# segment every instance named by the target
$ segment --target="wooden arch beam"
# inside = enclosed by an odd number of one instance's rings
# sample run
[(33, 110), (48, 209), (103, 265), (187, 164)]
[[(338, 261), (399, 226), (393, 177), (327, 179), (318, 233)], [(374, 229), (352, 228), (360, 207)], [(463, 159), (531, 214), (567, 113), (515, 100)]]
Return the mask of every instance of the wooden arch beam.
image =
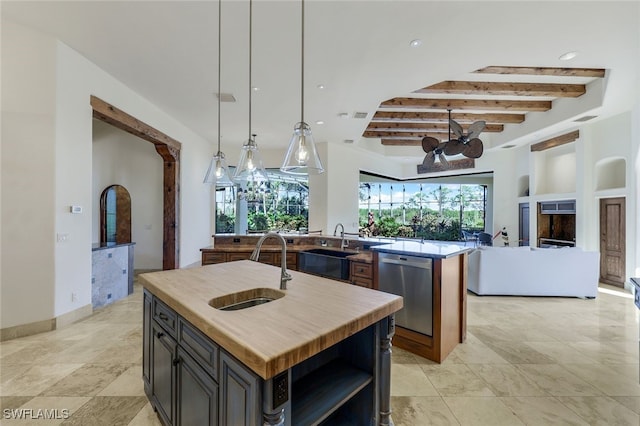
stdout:
[(163, 270), (179, 268), (179, 217), (180, 195), (180, 157), (181, 143), (158, 130), (95, 96), (90, 96), (90, 103), (93, 110), (93, 117), (131, 134), (154, 144), (157, 152), (163, 158)]

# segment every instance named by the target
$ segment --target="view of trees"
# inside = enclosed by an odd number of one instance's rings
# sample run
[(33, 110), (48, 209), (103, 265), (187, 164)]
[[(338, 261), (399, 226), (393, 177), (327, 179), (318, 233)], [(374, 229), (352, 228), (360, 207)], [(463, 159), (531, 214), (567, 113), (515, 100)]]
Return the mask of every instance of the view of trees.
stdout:
[[(422, 238), (432, 240), (460, 240), (461, 229), (475, 231), (484, 229), (484, 187), (480, 185), (426, 184), (396, 184), (367, 182), (360, 185), (359, 195), (360, 199), (359, 220), (362, 233), (371, 235)], [(373, 213), (374, 226), (369, 226), (369, 212)]]
[(247, 183), (247, 190), (241, 191), (236, 187), (230, 188), (219, 188), (216, 192), (216, 233), (234, 233), (236, 211), (235, 200), (237, 196), (243, 197), (247, 202), (248, 210), (248, 229), (252, 231), (275, 230), (306, 230), (308, 226), (308, 186), (305, 180), (299, 178), (282, 180), (279, 174), (273, 172), (268, 174), (270, 179), (267, 183)]
[[(413, 238), (422, 238), (430, 240), (460, 240), (461, 230), (479, 231), (484, 229), (485, 189), (482, 185), (450, 184), (366, 182), (359, 185), (359, 219), (361, 235)], [(236, 213), (236, 197), (242, 197), (247, 201), (248, 213), (248, 230), (253, 231), (278, 230), (295, 231), (306, 231), (308, 227), (308, 185), (306, 179), (286, 176), (270, 170), (268, 183), (247, 184), (245, 191), (237, 188), (219, 188), (216, 192), (216, 233), (234, 233)], [(369, 225), (369, 212), (372, 214), (373, 225)]]

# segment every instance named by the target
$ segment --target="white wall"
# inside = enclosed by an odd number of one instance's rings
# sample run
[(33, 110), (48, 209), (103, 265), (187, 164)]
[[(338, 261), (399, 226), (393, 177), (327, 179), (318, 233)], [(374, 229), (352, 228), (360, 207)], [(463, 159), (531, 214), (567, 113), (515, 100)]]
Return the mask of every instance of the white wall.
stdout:
[(127, 189), (131, 198), (131, 218), (132, 240), (135, 244), (134, 251), (134, 269), (162, 269), (163, 245), (163, 163), (161, 156), (157, 153), (153, 144), (132, 135), (99, 120), (94, 120), (93, 124), (92, 217), (92, 241), (96, 243), (100, 242), (100, 200), (102, 192), (111, 185), (121, 185)]
[[(199, 249), (209, 244), (210, 214), (210, 187), (201, 183), (214, 147), (67, 46), (28, 28), (2, 20), (2, 138), (2, 328), (53, 318), (91, 304), (91, 269), (92, 219), (96, 213), (93, 208), (92, 167), (92, 112), (90, 96), (95, 95), (182, 143), (180, 179), (181, 202), (180, 209), (180, 265), (188, 265), (201, 259)], [(81, 205), (84, 209), (83, 214), (69, 214), (70, 205)], [(67, 241), (54, 244), (56, 233), (68, 235)]]
[(1, 157), (1, 217), (2, 227), (1, 240), (2, 266), (0, 270), (0, 297), (1, 301), (0, 327), (5, 328), (52, 318), (54, 314), (54, 246), (56, 238), (54, 224), (55, 170), (54, 155), (55, 41), (49, 37), (31, 32), (21, 26), (2, 20), (1, 106), (2, 110)]

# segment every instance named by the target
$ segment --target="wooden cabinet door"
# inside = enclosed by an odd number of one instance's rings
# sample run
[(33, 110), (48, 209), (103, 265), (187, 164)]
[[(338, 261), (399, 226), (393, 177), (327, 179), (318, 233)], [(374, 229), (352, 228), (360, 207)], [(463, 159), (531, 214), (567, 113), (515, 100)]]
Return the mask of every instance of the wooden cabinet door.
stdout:
[(221, 349), (220, 354), (220, 425), (248, 426), (257, 426), (261, 424), (260, 420), (262, 411), (260, 404), (261, 396), (260, 381), (256, 375), (238, 362), (232, 357)]
[(625, 258), (626, 254), (626, 245), (625, 230), (626, 226), (625, 213), (625, 198), (609, 198), (600, 200), (600, 281), (609, 284), (621, 287), (624, 287), (626, 268)]
[(177, 384), (176, 395), (177, 399), (176, 408), (177, 426), (185, 426), (214, 425), (218, 424), (218, 385), (192, 357), (186, 352), (182, 348), (178, 347), (178, 358), (176, 377), (176, 384)]
[(153, 399), (155, 408), (163, 420), (165, 424), (173, 424), (174, 420), (174, 394), (175, 384), (173, 370), (173, 362), (175, 358), (177, 343), (154, 321), (152, 325), (152, 355), (151, 380)]

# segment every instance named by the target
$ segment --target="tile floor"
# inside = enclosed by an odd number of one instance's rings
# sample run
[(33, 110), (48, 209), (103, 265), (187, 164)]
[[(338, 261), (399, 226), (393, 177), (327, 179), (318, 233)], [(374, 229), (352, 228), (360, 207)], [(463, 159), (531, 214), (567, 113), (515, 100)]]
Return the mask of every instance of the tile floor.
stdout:
[[(597, 299), (498, 297), (478, 297), (470, 294), (468, 301), (468, 341), (460, 346), (440, 365), (394, 347), (392, 371), (392, 395), (393, 416), (396, 426), (407, 425), (633, 425), (640, 425), (640, 390), (638, 364), (638, 313), (629, 294), (604, 286)], [(134, 294), (96, 312), (89, 318), (59, 330), (0, 343), (0, 424), (5, 425), (161, 425), (144, 395), (141, 376), (141, 288), (136, 284)], [(9, 420), (11, 409), (32, 409), (33, 417), (45, 415), (37, 409), (46, 409), (58, 419)]]

